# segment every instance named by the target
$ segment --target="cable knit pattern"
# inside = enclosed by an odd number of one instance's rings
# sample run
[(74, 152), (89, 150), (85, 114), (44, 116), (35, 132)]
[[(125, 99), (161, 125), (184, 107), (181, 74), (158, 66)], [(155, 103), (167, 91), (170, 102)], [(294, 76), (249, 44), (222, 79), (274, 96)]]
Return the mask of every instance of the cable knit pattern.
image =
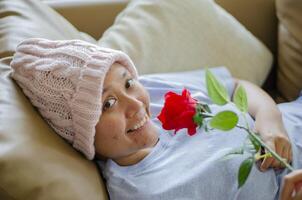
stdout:
[(55, 131), (58, 134), (71, 143), (73, 147), (81, 152), (90, 160), (94, 158), (95, 152), (94, 143), (95, 127), (102, 113), (102, 96), (103, 84), (106, 74), (113, 63), (117, 62), (125, 66), (134, 77), (137, 78), (137, 72), (135, 67), (131, 60), (127, 55), (120, 51), (104, 48), (79, 40), (62, 40), (54, 41), (38, 38), (32, 38), (26, 40), (19, 44), (14, 55), (11, 65), (13, 69), (11, 76), (22, 89), (25, 95), (29, 98), (31, 102), (39, 111), (42, 116)]

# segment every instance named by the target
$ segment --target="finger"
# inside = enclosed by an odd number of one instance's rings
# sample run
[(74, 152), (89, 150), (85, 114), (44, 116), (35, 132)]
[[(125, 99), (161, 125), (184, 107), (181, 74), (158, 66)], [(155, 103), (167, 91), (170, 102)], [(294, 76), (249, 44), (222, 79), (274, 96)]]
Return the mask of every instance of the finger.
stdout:
[(294, 200), (301, 200), (302, 198), (302, 190), (300, 190), (295, 196), (293, 199)]
[(292, 150), (290, 142), (289, 144), (288, 142), (285, 146), (285, 148), (283, 154), (285, 156), (281, 156), (285, 159), (287, 160), (285, 161), (289, 164), (291, 164), (292, 160)]
[(286, 160), (287, 158), (287, 163), (290, 164), (291, 164), (292, 160), (292, 151), (291, 147), (289, 147), (286, 152), (287, 153)]
[[(290, 148), (288, 146), (284, 146), (283, 151), (281, 154), (281, 156), (286, 163), (287, 163), (291, 162), (289, 161), (290, 157), (289, 159), (290, 153)], [(281, 168), (283, 168), (286, 166), (280, 162), (279, 163)]]
[(264, 158), (263, 162), (261, 164), (260, 169), (261, 171), (265, 171), (270, 167), (274, 160), (272, 157), (268, 157)]
[[(291, 161), (291, 144), (286, 140), (278, 139), (280, 140), (276, 140), (275, 145), (276, 149), (276, 153), (282, 158), (286, 161), (284, 162), (290, 163)], [(283, 168), (286, 166), (281, 163), (281, 162), (275, 159), (274, 163), (272, 164), (274, 167)]]
[(285, 176), (286, 177), (288, 177), (291, 181), (297, 183), (295, 182), (299, 182), (302, 181), (302, 169), (297, 170), (293, 171)]
[[(281, 158), (285, 158), (283, 157), (287, 156), (287, 154), (285, 146), (281, 144), (277, 144), (275, 145), (276, 151), (276, 152)], [(283, 166), (280, 161), (274, 158), (273, 161), (274, 162), (270, 165), (273, 167), (278, 168), (282, 168)]]
[(298, 191), (302, 191), (302, 179), (300, 182), (296, 183), (295, 184), (295, 190)]
[[(281, 141), (283, 140), (279, 140), (275, 141), (275, 151), (282, 159), (285, 155), (285, 144)], [(280, 161), (273, 157), (272, 156), (273, 161), (270, 166), (271, 167), (278, 168), (282, 168), (283, 166)], [(286, 155), (287, 157), (287, 152)]]
[(287, 157), (288, 163), (291, 163), (292, 159), (292, 147), (290, 142), (288, 140), (285, 145), (285, 146), (287, 149)]
[(293, 158), (293, 155), (292, 148), (290, 148), (289, 154), (288, 158), (289, 156), (288, 162), (291, 163)]
[(294, 185), (292, 181), (289, 177), (285, 176), (283, 179), (281, 191), (280, 200), (291, 200), (292, 198), (292, 194), (294, 190)]
[[(292, 194), (295, 189), (295, 184), (300, 181), (302, 180), (302, 170), (296, 170), (285, 176), (283, 179), (281, 193), (281, 200), (287, 200), (292, 199)], [(300, 192), (299, 190), (298, 194)]]

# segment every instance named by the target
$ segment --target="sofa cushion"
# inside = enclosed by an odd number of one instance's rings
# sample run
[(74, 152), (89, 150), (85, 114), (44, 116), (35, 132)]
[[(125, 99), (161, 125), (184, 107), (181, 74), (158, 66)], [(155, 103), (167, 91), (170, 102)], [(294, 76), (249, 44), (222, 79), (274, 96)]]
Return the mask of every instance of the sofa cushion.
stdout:
[(15, 49), (16, 45), (26, 38), (33, 37), (37, 37), (51, 39), (80, 39), (96, 43), (96, 42), (92, 37), (85, 33), (80, 32), (71, 24), (54, 10), (45, 4), (38, 0), (25, 0), (27, 1), (19, 0), (0, 0), (0, 30), (1, 34), (0, 45), (0, 58), (6, 56), (12, 55)]
[(279, 69), (278, 67), (277, 85), (278, 89), (283, 97), (289, 101), (294, 99), (298, 97), (300, 89), (302, 91), (302, 19), (301, 15), (302, 11), (302, 0), (277, 0), (277, 11), (279, 22), (279, 39), (278, 43), (279, 47), (278, 53)]
[[(8, 59), (0, 61), (0, 178), (0, 199), (27, 199), (31, 200), (38, 199), (60, 199), (64, 200), (69, 199), (77, 200), (90, 199), (107, 199), (106, 191), (103, 183), (96, 166), (93, 162), (88, 161), (55, 133), (40, 116), (23, 94), (21, 89), (12, 80), (9, 76), (11, 72)], [(0, 0), (0, 29), (1, 33), (0, 40), (0, 57), (12, 55), (17, 44), (22, 40), (29, 37), (42, 37), (52, 39), (74, 39), (91, 40), (89, 36), (85, 36), (76, 30), (72, 25), (50, 8), (37, 0)]]
[(263, 83), (271, 67), (272, 61), (272, 56), (268, 49), (246, 29), (234, 18), (212, 0), (198, 0), (190, 1), (168, 0), (155, 1), (143, 0), (134, 0), (129, 3), (126, 9), (119, 14), (114, 23), (103, 35), (98, 42), (100, 46), (112, 48), (121, 50), (125, 52), (132, 58), (138, 69), (139, 73), (168, 72), (198, 69), (203, 67), (226, 66), (231, 72), (233, 76), (251, 81), (259, 85)]
[(40, 116), (23, 94), (21, 89), (15, 84), (9, 76), (11, 69), (7, 63), (0, 62), (0, 97), (1, 101), (0, 110), (0, 183), (0, 188), (15, 199), (76, 199), (80, 200), (85, 199), (102, 199), (105, 194), (104, 186), (95, 165), (91, 162), (85, 159), (82, 155), (77, 152), (54, 132)]

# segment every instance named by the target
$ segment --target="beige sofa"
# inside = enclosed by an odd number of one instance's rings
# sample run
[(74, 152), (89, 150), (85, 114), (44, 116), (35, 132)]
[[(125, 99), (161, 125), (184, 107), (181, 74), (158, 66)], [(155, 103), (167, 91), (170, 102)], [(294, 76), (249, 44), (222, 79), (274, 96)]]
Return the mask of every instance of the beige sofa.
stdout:
[[(54, 1), (48, 0), (47, 3), (54, 8), (79, 30), (87, 33), (96, 39), (99, 39), (104, 31), (113, 24), (115, 16), (123, 9), (127, 6), (128, 0), (123, 0), (115, 1), (115, 3), (107, 3), (112, 1), (108, 0), (103, 3), (95, 3), (95, 1), (88, 1), (85, 3), (79, 3), (79, 1), (71, 1), (67, 2), (61, 1)], [(240, 21), (249, 30), (269, 47), (270, 50), (276, 53), (277, 43), (277, 29), (278, 23), (276, 14), (275, 1), (273, 0), (264, 1), (257, 0), (253, 2), (237, 0), (230, 1), (224, 0), (217, 0), (216, 2), (224, 8)], [(83, 13), (80, 15), (76, 14), (78, 13)], [(94, 22), (92, 23), (86, 23), (88, 22)]]
[[(3, 0), (0, 4), (0, 56), (1, 60), (0, 67), (0, 199), (108, 199), (108, 195), (101, 177), (95, 164), (86, 160), (53, 132), (43, 120), (24, 95), (20, 89), (9, 76), (11, 70), (9, 66), (10, 58), (17, 44), (23, 39), (29, 37), (44, 37), (52, 39), (80, 39), (89, 41), (100, 45), (104, 44), (108, 45), (112, 40), (109, 35), (116, 30), (112, 29), (106, 32), (106, 37), (110, 39), (97, 41), (108, 28), (114, 23), (123, 23), (123, 15), (115, 22), (115, 18), (128, 4), (128, 0), (89, 0), (85, 1), (71, 0), (65, 2), (61, 1), (45, 1), (50, 8), (36, 0)], [(255, 83), (261, 85), (278, 101), (282, 101), (294, 98), (296, 92), (285, 93), (292, 86), (285, 86), (280, 80), (278, 58), (282, 57), (282, 64), (287, 63), (286, 67), (282, 66), (283, 70), (291, 72), (290, 62), (284, 62), (284, 52), (278, 53), (278, 20), (276, 14), (276, 2), (272, 0), (232, 0), (217, 0), (217, 3), (228, 11), (261, 41), (265, 44), (272, 53), (273, 57), (273, 68), (268, 67), (269, 75), (259, 74), (254, 76)], [(286, 8), (293, 9), (292, 14), (298, 14), (302, 7), (298, 0), (283, 0), (282, 4), (278, 3), (280, 17), (284, 17), (286, 22), (288, 13)], [(296, 65), (292, 68), (299, 71), (289, 77), (297, 88), (301, 87), (301, 64), (299, 70)], [(302, 39), (295, 34), (288, 34), (297, 31), (297, 29), (288, 29), (286, 37), (295, 36), (295, 46), (300, 45)], [(270, 63), (270, 55), (263, 45), (257, 44), (255, 54), (259, 51), (268, 53), (265, 59), (266, 63)], [(280, 25), (283, 31), (290, 27), (297, 27), (296, 23), (286, 23)], [(286, 43), (286, 53), (290, 53), (290, 43), (282, 36), (282, 44)], [(136, 63), (140, 63), (139, 58), (129, 50), (130, 55)], [(144, 74), (150, 72), (150, 68), (141, 69)], [(125, 15), (130, 16), (133, 8), (129, 8)], [(244, 70), (236, 69), (240, 78)], [(296, 55), (295, 61), (301, 61), (301, 56)], [(258, 82), (257, 76), (265, 77)], [(68, 21), (60, 17), (58, 13), (66, 18)], [(298, 2), (296, 6), (292, 6), (293, 2)], [(243, 35), (245, 30), (240, 29)], [(50, 6), (58, 12), (53, 11)]]
[[(301, 60), (301, 50), (298, 50), (297, 55), (293, 55), (296, 50), (293, 46), (301, 47), (301, 26), (301, 21), (298, 16), (301, 10), (301, 2), (293, 0), (279, 1), (278, 3), (274, 0), (260, 1), (262, 0), (248, 1), (235, 0), (231, 1), (223, 0), (216, 0), (216, 2), (230, 13), (252, 33), (266, 45), (273, 54), (273, 66), (268, 77), (262, 87), (278, 102), (282, 102), (292, 100), (296, 97), (302, 86), (301, 76), (302, 77)], [(113, 7), (109, 5), (104, 6), (100, 4), (91, 7), (88, 3), (84, 6), (71, 5), (67, 3), (57, 3), (49, 1), (53, 7), (80, 30), (88, 33), (96, 39), (100, 38), (102, 34), (113, 22), (114, 16), (126, 6), (127, 1), (117, 1)], [(95, 23), (85, 23), (89, 21), (95, 21), (95, 17), (100, 20), (96, 22), (99, 26), (95, 26)], [(72, 11), (84, 12), (85, 14), (80, 17)], [(98, 18), (99, 13), (105, 14), (105, 19), (102, 17)], [(280, 43), (282, 49), (278, 49), (278, 34)], [(279, 21), (277, 17), (277, 5), (279, 8)], [(282, 66), (278, 68), (278, 62), (281, 62)], [(296, 64), (292, 63), (294, 59), (298, 62)], [(289, 30), (286, 34), (284, 30)], [(292, 89), (293, 84), (295, 89)], [(283, 52), (288, 50), (290, 52)]]
[[(279, 101), (284, 101), (285, 99), (280, 96), (276, 88), (277, 48), (278, 22), (276, 14), (275, 1), (273, 0), (264, 1), (258, 0), (252, 2), (237, 0), (232, 1), (222, 0), (217, 0), (215, 1), (229, 12), (241, 23), (259, 39), (270, 49), (274, 56), (274, 66), (271, 70), (270, 76), (266, 78), (266, 82), (263, 84), (263, 88), (267, 90), (271, 95)], [(105, 1), (104, 4), (95, 4), (93, 1), (85, 3), (67, 3), (65, 2), (47, 1), (53, 7), (79, 30), (87, 33), (96, 39), (99, 39), (104, 31), (114, 22), (114, 18), (122, 9), (126, 7), (128, 0), (123, 0), (110, 4), (105, 3), (111, 1)], [(83, 15), (78, 15), (74, 13), (83, 13)], [(94, 23), (86, 23), (92, 21)]]

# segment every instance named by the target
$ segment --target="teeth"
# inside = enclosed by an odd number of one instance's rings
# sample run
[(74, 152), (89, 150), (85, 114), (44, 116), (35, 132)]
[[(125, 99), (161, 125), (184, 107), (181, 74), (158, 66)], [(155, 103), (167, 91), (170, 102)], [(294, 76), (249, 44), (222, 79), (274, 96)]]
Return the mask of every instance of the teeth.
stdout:
[(142, 120), (131, 129), (130, 130), (131, 132), (143, 126), (146, 122), (148, 118), (148, 117), (147, 113)]

